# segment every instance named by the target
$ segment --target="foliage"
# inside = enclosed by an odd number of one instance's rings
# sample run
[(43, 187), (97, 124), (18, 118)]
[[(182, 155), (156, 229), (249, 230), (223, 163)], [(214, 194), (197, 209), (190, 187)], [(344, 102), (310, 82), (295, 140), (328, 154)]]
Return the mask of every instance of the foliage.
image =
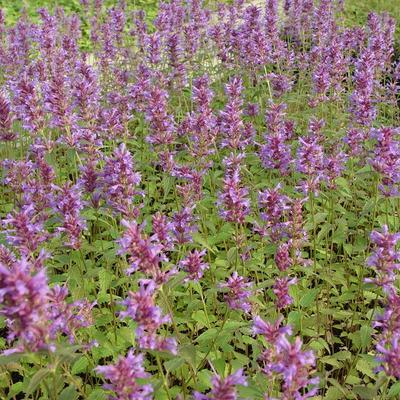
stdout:
[[(0, 311), (0, 398), (67, 399), (309, 399), (390, 399), (399, 397), (400, 298), (398, 290), (400, 212), (399, 103), (400, 66), (395, 39), (395, 20), (385, 14), (366, 14), (372, 9), (398, 12), (391, 2), (345, 3), (323, 0), (313, 6), (306, 0), (281, 4), (273, 0), (260, 7), (234, 2), (227, 4), (176, 1), (157, 4), (149, 2), (53, 2), (28, 2), (26, 15), (20, 14), (22, 2), (7, 3), (6, 19), (0, 17), (0, 154), (1, 158)], [(136, 11), (143, 6), (148, 14)]]

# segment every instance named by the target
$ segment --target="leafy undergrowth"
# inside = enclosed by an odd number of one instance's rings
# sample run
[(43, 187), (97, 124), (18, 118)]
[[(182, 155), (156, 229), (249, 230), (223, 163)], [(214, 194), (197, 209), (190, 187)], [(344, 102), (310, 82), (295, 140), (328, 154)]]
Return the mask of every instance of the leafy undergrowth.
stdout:
[(364, 27), (350, 26), (342, 1), (267, 1), (264, 8), (237, 1), (230, 5), (177, 0), (160, 4), (157, 16), (132, 9), (140, 3), (110, 7), (100, 1), (75, 3), (77, 13), (41, 10), (32, 18), (25, 14), (6, 24), (0, 17), (0, 151), (2, 156), (0, 263), (0, 398), (9, 399), (282, 399), (387, 399), (400, 397), (399, 371), (400, 305), (398, 290), (400, 211), (399, 85), (400, 67), (395, 46), (395, 20), (387, 14), (369, 14)]

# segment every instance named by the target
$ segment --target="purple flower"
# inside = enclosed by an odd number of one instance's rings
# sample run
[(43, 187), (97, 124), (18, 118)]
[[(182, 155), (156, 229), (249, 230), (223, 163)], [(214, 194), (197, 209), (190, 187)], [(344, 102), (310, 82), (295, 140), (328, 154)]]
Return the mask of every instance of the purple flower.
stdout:
[(130, 317), (137, 323), (136, 334), (140, 348), (164, 351), (169, 351), (175, 355), (177, 351), (175, 338), (163, 338), (157, 334), (157, 330), (163, 325), (171, 321), (170, 316), (163, 316), (160, 308), (154, 304), (154, 300), (156, 285), (154, 280), (143, 280), (138, 281), (140, 286), (138, 292), (129, 292), (129, 297), (120, 304), (126, 306), (126, 311), (120, 312), (120, 318)]
[(398, 261), (400, 257), (400, 253), (396, 249), (397, 242), (400, 240), (400, 233), (391, 234), (388, 230), (388, 226), (384, 225), (381, 232), (375, 231), (371, 232), (371, 242), (375, 244), (375, 249), (367, 261), (367, 265), (374, 268), (377, 275), (377, 277), (373, 279), (367, 279), (368, 282), (372, 282), (379, 286), (382, 286), (385, 290), (390, 292), (390, 290), (395, 279), (395, 271), (400, 269), (400, 265)]
[(245, 376), (243, 376), (243, 370), (239, 369), (234, 373), (228, 376), (224, 379), (217, 375), (212, 378), (212, 388), (209, 394), (205, 395), (201, 394), (197, 392), (194, 392), (194, 400), (237, 400), (237, 392), (235, 386), (238, 385), (247, 386), (247, 382)]
[(272, 135), (265, 135), (266, 144), (262, 145), (260, 151), (260, 157), (263, 167), (267, 169), (277, 169), (281, 174), (286, 175), (288, 172), (289, 166), (291, 162), (291, 151), (289, 146), (286, 142), (286, 138), (285, 138), (280, 131), (278, 134)]
[(226, 90), (228, 97), (228, 102), (223, 111), (221, 111), (219, 122), (219, 129), (223, 138), (222, 143), (222, 147), (228, 147), (232, 149), (242, 149), (248, 145), (252, 140), (252, 130), (247, 129), (242, 119), (242, 113), (243, 101), (241, 97), (241, 94), (243, 90), (242, 81), (240, 77), (233, 77), (226, 86)]
[(180, 261), (180, 266), (183, 270), (187, 272), (188, 274), (186, 281), (190, 280), (197, 281), (201, 279), (205, 270), (209, 268), (209, 265), (202, 259), (206, 253), (206, 249), (199, 252), (198, 250), (194, 250), (188, 254), (186, 258)]
[(281, 336), (276, 343), (276, 354), (274, 362), (271, 368), (274, 372), (280, 374), (283, 382), (282, 385), (283, 398), (288, 399), (307, 399), (316, 395), (318, 387), (311, 388), (305, 395), (303, 391), (309, 386), (318, 384), (319, 378), (310, 378), (310, 373), (315, 364), (315, 357), (312, 351), (302, 351), (302, 340), (297, 336), (294, 343), (289, 342), (286, 336)]
[(16, 262), (16, 258), (13, 252), (6, 247), (4, 245), (0, 244), (0, 264), (9, 268), (11, 268), (14, 263)]
[(248, 103), (246, 107), (245, 114), (250, 117), (255, 117), (259, 114), (260, 110), (259, 104), (257, 103)]
[(71, 133), (76, 124), (76, 116), (74, 113), (70, 95), (71, 87), (71, 83), (65, 71), (65, 66), (57, 60), (54, 60), (53, 70), (50, 79), (43, 85), (44, 105), (45, 110), (51, 114), (51, 127), (60, 128), (65, 132), (65, 141), (73, 146), (73, 138), (71, 137)]
[(220, 216), (226, 221), (231, 222), (242, 223), (245, 221), (245, 217), (250, 213), (250, 201), (248, 197), (249, 192), (247, 188), (241, 187), (240, 174), (238, 168), (231, 173), (226, 173), (224, 183), (223, 192), (219, 194), (217, 205), (220, 207)]
[(11, 141), (15, 139), (18, 135), (12, 130), (14, 116), (11, 113), (11, 108), (10, 103), (3, 93), (0, 92), (0, 140), (5, 141)]
[(74, 105), (78, 107), (78, 117), (90, 126), (94, 127), (97, 121), (99, 110), (100, 90), (98, 82), (98, 76), (92, 67), (84, 62), (81, 61), (77, 63), (76, 71), (77, 75), (73, 83), (73, 95), (75, 99)]
[(91, 195), (92, 204), (96, 209), (98, 205), (98, 201), (99, 193), (95, 193), (96, 189), (98, 189), (100, 184), (99, 180), (99, 173), (97, 169), (98, 164), (98, 160), (94, 157), (90, 157), (87, 159), (85, 164), (81, 166), (80, 171), (81, 173), (78, 182), (79, 187), (86, 193)]
[(293, 263), (293, 261), (290, 256), (290, 245), (287, 243), (280, 243), (278, 247), (275, 254), (275, 262), (277, 266), (280, 271), (284, 271), (288, 269)]
[(153, 232), (152, 239), (153, 239), (161, 243), (166, 251), (173, 249), (173, 243), (174, 239), (172, 236), (172, 231), (174, 226), (172, 222), (169, 221), (167, 217), (160, 212), (158, 212), (153, 215), (152, 220), (152, 226)]
[(45, 232), (42, 221), (38, 220), (32, 204), (28, 206), (24, 207), (19, 211), (15, 211), (7, 215), (7, 218), (3, 219), (2, 223), (7, 229), (5, 231), (7, 242), (18, 248), (22, 255), (28, 256), (38, 249), (41, 243), (45, 241), (48, 237), (47, 231)]
[(120, 254), (127, 254), (131, 266), (127, 271), (128, 275), (137, 270), (138, 270), (152, 277), (158, 281), (163, 278), (164, 275), (161, 270), (161, 262), (168, 260), (163, 252), (164, 247), (157, 239), (156, 237), (148, 237), (143, 231), (143, 225), (138, 225), (136, 221), (130, 221), (122, 220), (121, 222), (126, 228), (126, 230), (122, 237), (118, 241), (120, 248)]
[(196, 218), (193, 214), (194, 206), (185, 207), (180, 210), (173, 215), (173, 233), (176, 239), (177, 243), (182, 244), (187, 243), (192, 241), (192, 234), (197, 232), (198, 228), (196, 224)]
[(349, 154), (352, 156), (360, 156), (365, 150), (365, 143), (367, 139), (367, 134), (361, 129), (354, 128), (350, 128), (347, 132), (347, 133), (344, 139), (345, 143), (348, 145), (349, 149)]
[[(298, 171), (303, 170), (303, 171), (308, 170), (310, 173), (307, 174), (305, 179), (301, 180), (299, 187), (304, 195), (307, 195), (312, 192), (314, 196), (318, 196), (319, 191), (321, 182), (324, 177), (323, 174), (323, 155), (321, 152), (321, 157), (319, 157), (319, 152), (318, 146), (314, 147), (314, 144), (306, 143), (300, 138), (299, 140), (301, 143), (298, 153), (299, 158), (297, 159)], [(319, 158), (315, 160), (314, 156)], [(314, 150), (317, 153), (313, 154)]]
[(292, 335), (290, 326), (280, 327), (283, 318), (282, 316), (273, 324), (267, 323), (259, 317), (254, 317), (253, 333), (263, 335), (268, 343), (266, 348), (260, 356), (260, 360), (263, 364), (263, 371), (269, 378), (273, 378), (277, 375), (281, 380), (282, 399), (306, 399), (313, 396), (317, 393), (317, 387), (313, 387), (306, 392), (304, 391), (310, 386), (315, 386), (318, 382), (318, 378), (310, 378), (310, 373), (315, 364), (315, 357), (312, 351), (302, 351), (302, 340), (297, 336), (293, 344), (288, 340), (287, 336)]
[(252, 330), (254, 335), (260, 334), (263, 335), (266, 340), (271, 344), (276, 344), (278, 340), (286, 335), (291, 335), (292, 331), (291, 326), (280, 326), (283, 319), (282, 315), (280, 318), (279, 318), (272, 324), (263, 320), (260, 316), (255, 316), (253, 320), (253, 326)]
[(390, 340), (380, 342), (376, 346), (378, 353), (377, 361), (383, 364), (382, 368), (388, 376), (396, 377), (395, 378), (400, 380), (400, 333), (396, 332)]
[(345, 167), (345, 163), (347, 159), (347, 155), (341, 151), (335, 151), (328, 156), (325, 156), (324, 161), (324, 169), (323, 174), (327, 184), (328, 188), (333, 189), (335, 188), (335, 179), (340, 176)]
[(96, 302), (90, 303), (86, 300), (79, 300), (69, 304), (66, 300), (68, 293), (68, 288), (65, 286), (61, 286), (55, 285), (48, 294), (49, 305), (48, 312), (48, 317), (50, 320), (50, 325), (49, 330), (51, 339), (55, 339), (58, 333), (67, 335), (71, 343), (75, 343), (75, 335), (81, 328), (90, 326), (93, 324), (92, 309), (96, 304)]
[(14, 92), (13, 105), (17, 118), (22, 121), (23, 127), (31, 132), (31, 133), (36, 134), (44, 128), (44, 117), (43, 106), (40, 100), (37, 88), (31, 76), (24, 72), (13, 87)]
[(176, 33), (171, 34), (166, 40), (166, 47), (169, 65), (171, 69), (170, 76), (170, 81), (173, 87), (178, 89), (184, 87), (187, 82), (187, 75), (186, 68), (184, 64), (182, 55), (183, 51), (182, 42), (180, 35)]
[(281, 74), (270, 73), (265, 76), (269, 81), (273, 92), (273, 96), (279, 97), (288, 92), (292, 89), (293, 85), (293, 83), (288, 76)]
[(100, 177), (101, 179), (101, 187), (107, 203), (116, 211), (121, 212), (124, 216), (131, 217), (136, 217), (138, 212), (136, 208), (133, 204), (134, 196), (143, 194), (141, 192), (137, 191), (135, 187), (140, 183), (141, 179), (140, 173), (134, 171), (133, 158), (123, 142), (119, 147), (114, 150), (113, 156), (106, 158), (105, 165)]
[(283, 218), (286, 212), (289, 208), (288, 204), (289, 200), (285, 195), (281, 194), (282, 185), (278, 184), (274, 189), (268, 189), (259, 192), (258, 199), (258, 205), (261, 212), (261, 218), (265, 224), (262, 228), (257, 227), (257, 231), (263, 235), (268, 235), (272, 241), (276, 241), (281, 238), (284, 228)]
[(68, 241), (64, 244), (74, 249), (79, 249), (81, 245), (81, 236), (83, 231), (86, 227), (85, 221), (81, 218), (80, 214), (83, 208), (83, 205), (81, 199), (81, 194), (78, 185), (72, 186), (70, 184), (66, 184), (62, 187), (53, 187), (59, 193), (55, 200), (54, 207), (55, 211), (59, 213), (63, 222), (62, 226), (58, 228), (58, 231), (67, 233)]
[(252, 305), (248, 298), (252, 295), (252, 282), (248, 282), (246, 278), (239, 276), (235, 270), (225, 283), (218, 285), (222, 288), (226, 288), (227, 292), (224, 296), (225, 300), (231, 309), (244, 311), (246, 313), (250, 313)]
[(382, 178), (382, 183), (380, 187), (381, 191), (387, 196), (398, 195), (399, 192), (398, 185), (400, 181), (400, 159), (398, 156), (400, 149), (397, 138), (400, 131), (399, 129), (387, 127), (383, 127), (380, 129), (371, 129), (371, 137), (376, 140), (376, 143), (373, 156), (369, 161), (375, 170), (381, 174)]
[(158, 86), (152, 88), (147, 94), (146, 120), (150, 126), (150, 135), (148, 135), (146, 139), (149, 143), (157, 145), (165, 145), (172, 144), (175, 138), (175, 124), (173, 116), (169, 114), (167, 109), (169, 93)]
[(108, 397), (112, 400), (151, 400), (152, 398), (153, 389), (151, 385), (144, 385), (137, 382), (137, 379), (141, 380), (149, 377), (149, 374), (145, 372), (143, 365), (143, 354), (134, 355), (133, 350), (129, 350), (127, 357), (119, 357), (115, 365), (101, 366), (97, 366), (95, 369), (97, 373), (102, 375), (111, 383), (103, 385), (106, 390), (113, 391), (117, 397), (112, 396)]
[(373, 103), (374, 84), (376, 60), (374, 52), (370, 48), (366, 48), (362, 53), (356, 64), (356, 68), (354, 80), (355, 80), (355, 88), (350, 97), (350, 112), (354, 121), (363, 126), (369, 127), (376, 118), (376, 109)]
[(282, 277), (284, 278), (276, 278), (275, 282), (273, 286), (273, 291), (276, 296), (275, 305), (280, 310), (289, 306), (293, 301), (292, 297), (289, 294), (289, 286), (296, 284), (297, 280), (296, 278)]
[(18, 339), (19, 343), (15, 349), (8, 351), (36, 351), (45, 347), (48, 336), (47, 314), (48, 302), (48, 291), (47, 278), (44, 268), (41, 268), (35, 272), (35, 267), (24, 258), (22, 260), (14, 262), (11, 266), (0, 264), (0, 314), (6, 318), (9, 332), (7, 338), (9, 342)]
[(378, 315), (376, 319), (373, 324), (373, 326), (381, 330), (381, 338), (384, 339), (390, 338), (392, 335), (400, 333), (400, 297), (394, 288), (390, 288), (387, 294), (386, 299), (386, 306), (382, 315)]
[(323, 167), (323, 149), (319, 142), (319, 138), (314, 135), (310, 135), (299, 139), (299, 147), (297, 153), (297, 159), (296, 161), (297, 171), (305, 174), (310, 177), (315, 176), (319, 174)]

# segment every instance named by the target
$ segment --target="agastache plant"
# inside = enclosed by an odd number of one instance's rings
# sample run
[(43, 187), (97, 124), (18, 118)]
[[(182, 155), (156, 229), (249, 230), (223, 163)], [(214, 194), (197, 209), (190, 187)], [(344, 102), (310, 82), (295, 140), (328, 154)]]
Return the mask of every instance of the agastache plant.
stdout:
[(115, 393), (117, 397), (109, 397), (113, 399), (130, 400), (132, 399), (149, 400), (153, 399), (153, 387), (149, 384), (143, 384), (139, 381), (150, 376), (143, 367), (144, 359), (143, 353), (135, 354), (134, 350), (130, 350), (125, 358), (120, 356), (115, 364), (96, 367), (96, 372), (101, 375), (110, 382), (102, 387)]
[(120, 317), (123, 318), (129, 317), (137, 323), (136, 334), (139, 347), (143, 349), (150, 349), (170, 352), (176, 355), (177, 349), (177, 345), (174, 338), (164, 338), (157, 333), (161, 326), (171, 322), (171, 318), (167, 315), (163, 315), (161, 309), (155, 305), (154, 298), (155, 297), (156, 283), (151, 280), (141, 280), (139, 283), (139, 290), (136, 292), (130, 292), (128, 298), (121, 303), (126, 309), (120, 312)]
[(161, 1), (81, 0), (38, 10), (27, 0), (19, 12), (13, 1), (4, 2), (0, 14), (0, 348), (0, 399), (23, 398), (41, 399), (206, 400), (277, 400), (378, 398), (386, 399), (399, 397), (400, 303), (399, 287), (400, 175), (399, 117), (400, 73), (397, 1), (363, 0), (353, 14), (357, 0), (165, 0)]

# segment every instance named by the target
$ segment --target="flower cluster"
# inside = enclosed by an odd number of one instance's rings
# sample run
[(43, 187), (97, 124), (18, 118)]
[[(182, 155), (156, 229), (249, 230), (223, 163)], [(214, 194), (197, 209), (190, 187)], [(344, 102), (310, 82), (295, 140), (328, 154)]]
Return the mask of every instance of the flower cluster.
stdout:
[[(269, 377), (275, 376), (281, 379), (281, 390), (283, 399), (305, 399), (314, 396), (317, 392), (318, 378), (309, 377), (315, 364), (315, 357), (312, 351), (302, 351), (302, 342), (300, 337), (296, 337), (293, 344), (288, 337), (291, 333), (290, 327), (280, 327), (281, 319), (272, 324), (264, 321), (259, 317), (254, 318), (253, 333), (263, 335), (269, 346), (265, 349), (260, 357), (263, 367), (263, 372)], [(271, 398), (267, 395), (267, 399)]]
[(139, 347), (143, 349), (150, 349), (164, 351), (169, 351), (175, 355), (177, 351), (175, 338), (163, 338), (157, 334), (157, 330), (163, 325), (170, 322), (170, 316), (163, 316), (160, 308), (154, 304), (154, 298), (156, 287), (156, 283), (151, 280), (141, 280), (139, 283), (140, 286), (138, 292), (129, 292), (129, 297), (121, 303), (127, 309), (119, 314), (121, 318), (131, 317), (137, 323), (136, 334), (138, 341)]

